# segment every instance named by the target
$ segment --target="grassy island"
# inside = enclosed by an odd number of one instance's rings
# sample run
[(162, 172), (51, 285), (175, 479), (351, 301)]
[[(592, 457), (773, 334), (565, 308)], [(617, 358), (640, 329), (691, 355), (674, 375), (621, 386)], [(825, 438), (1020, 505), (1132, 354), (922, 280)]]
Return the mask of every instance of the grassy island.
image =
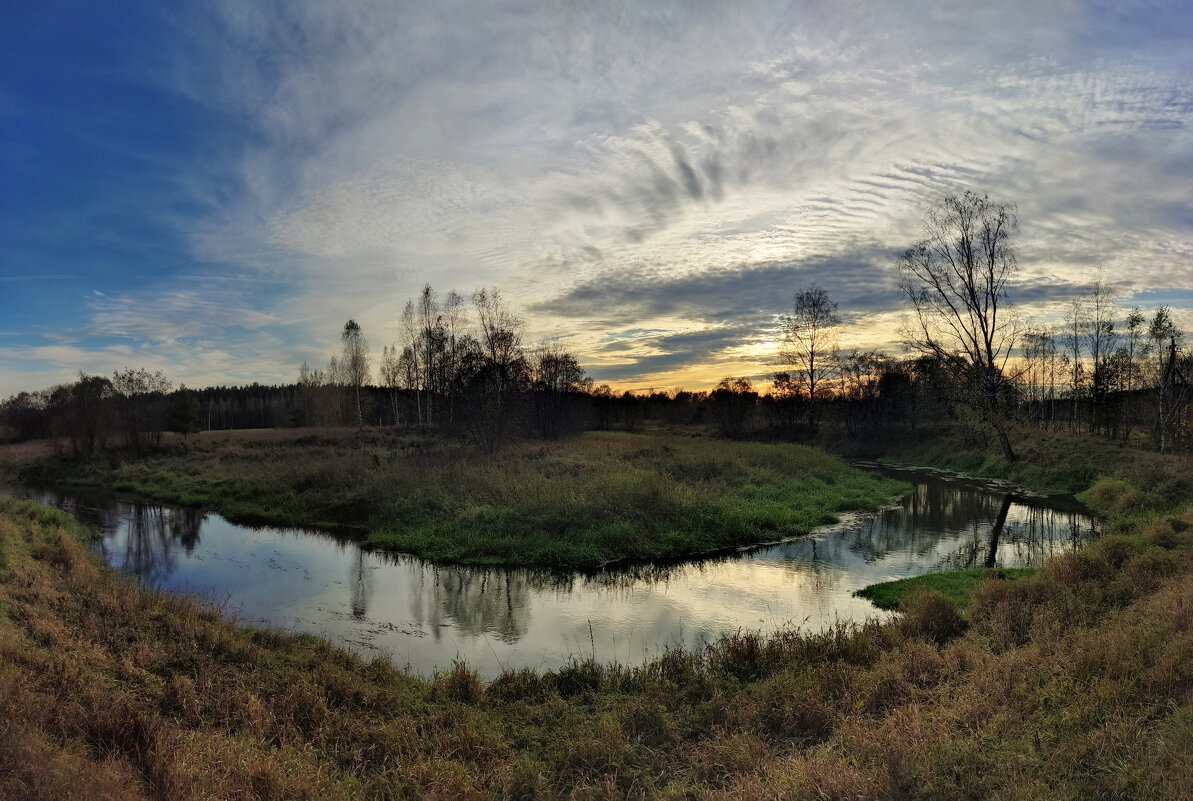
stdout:
[(128, 491), (151, 499), (205, 508), (239, 522), (359, 529), (372, 545), (440, 561), (593, 569), (614, 561), (672, 560), (803, 535), (846, 512), (875, 510), (905, 490), (904, 485), (852, 467), (823, 452), (802, 445), (735, 442), (704, 437), (592, 432), (562, 442), (521, 444), (489, 456), (462, 445), (432, 438), (343, 431), (288, 439), (244, 433), (226, 437), (208, 436), (135, 458), (112, 453), (88, 460), (48, 459), (24, 467), (25, 480)]

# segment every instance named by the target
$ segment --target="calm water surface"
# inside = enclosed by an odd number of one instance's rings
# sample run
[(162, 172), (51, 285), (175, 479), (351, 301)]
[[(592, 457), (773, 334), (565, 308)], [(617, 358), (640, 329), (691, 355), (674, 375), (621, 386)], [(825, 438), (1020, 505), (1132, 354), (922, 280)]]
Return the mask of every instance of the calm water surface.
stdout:
[(97, 547), (110, 565), (159, 588), (194, 594), (221, 604), (244, 622), (319, 634), (368, 656), (386, 653), (398, 664), (427, 675), (461, 658), (488, 678), (507, 668), (556, 668), (578, 655), (637, 665), (672, 645), (694, 648), (738, 628), (768, 631), (791, 624), (816, 629), (844, 619), (860, 620), (884, 614), (851, 593), (869, 584), (937, 570), (992, 565), (1008, 567), (1038, 564), (1052, 554), (1078, 547), (1095, 533), (1096, 519), (1072, 498), (1029, 497), (997, 485), (948, 477), (930, 471), (877, 468), (916, 487), (911, 494), (883, 512), (819, 532), (814, 536), (702, 562), (610, 572), (590, 576), (525, 570), (433, 565), (415, 558), (372, 552), (326, 534), (296, 529), (256, 528), (234, 525), (215, 514), (44, 489), (13, 492), (61, 507), (104, 533)]

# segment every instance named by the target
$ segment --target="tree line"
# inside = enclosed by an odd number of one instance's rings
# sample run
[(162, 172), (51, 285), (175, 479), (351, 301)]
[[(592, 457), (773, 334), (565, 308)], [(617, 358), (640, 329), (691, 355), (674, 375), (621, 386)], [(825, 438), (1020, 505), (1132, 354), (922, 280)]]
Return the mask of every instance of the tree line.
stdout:
[(462, 434), (489, 452), (514, 436), (562, 437), (588, 426), (593, 384), (574, 355), (556, 341), (528, 347), (524, 344), (524, 321), (496, 289), (480, 289), (472, 294), (470, 303), (454, 290), (441, 297), (429, 284), (405, 305), (399, 324), (400, 340), (383, 346), (375, 373), (369, 344), (358, 322), (348, 319), (341, 334), (342, 351), (330, 357), (325, 371), (302, 364), (299, 369), (296, 423), (300, 425), (385, 424)]
[(1006, 458), (1015, 459), (1011, 430), (1013, 423), (1094, 433), (1126, 440), (1134, 434), (1149, 434), (1160, 451), (1190, 446), (1193, 360), (1167, 306), (1159, 306), (1147, 315), (1141, 308), (1120, 309), (1115, 285), (1100, 271), (1092, 276), (1085, 291), (1071, 298), (1062, 325), (1024, 325), (1010, 303), (1017, 266), (1014, 239), (1018, 226), (1015, 205), (967, 192), (944, 198), (924, 215), (922, 238), (905, 251), (898, 263), (900, 284), (911, 311), (902, 336), (914, 356), (901, 362), (881, 353), (842, 352), (837, 342), (842, 323), (836, 303), (817, 285), (795, 293), (792, 312), (783, 318), (780, 357), (793, 370), (774, 375), (774, 394), (806, 407), (808, 429), (817, 428), (817, 406), (826, 395), (844, 408), (844, 425), (853, 434), (859, 427), (888, 426), (899, 418), (915, 420), (914, 409), (931, 400), (935, 410), (997, 440)]
[[(109, 377), (83, 375), (72, 384), (14, 395), (0, 404), (0, 436), (16, 439), (58, 437), (81, 455), (117, 445), (140, 451), (160, 443), (164, 430), (186, 435), (202, 429), (345, 426), (402, 427), (465, 436), (487, 452), (516, 437), (558, 438), (583, 429), (638, 429), (647, 421), (710, 425), (726, 436), (818, 437), (824, 425), (835, 425), (848, 437), (894, 436), (945, 420), (961, 424), (976, 437), (995, 440), (1007, 458), (1015, 458), (1013, 430), (1024, 425), (1125, 439), (1148, 437), (1160, 451), (1193, 447), (1192, 358), (1168, 307), (1120, 309), (1114, 284), (1102, 273), (1093, 274), (1085, 291), (1070, 298), (1062, 324), (1026, 324), (1017, 315), (1011, 301), (1018, 267), (1014, 241), (1018, 226), (1015, 205), (967, 192), (941, 199), (924, 217), (920, 238), (898, 259), (897, 272), (910, 314), (901, 336), (911, 355), (842, 349), (839, 341), (846, 328), (838, 304), (815, 284), (794, 292), (791, 311), (780, 318), (779, 370), (770, 376), (728, 377), (708, 392), (614, 393), (608, 385), (595, 386), (574, 355), (557, 342), (524, 345), (525, 321), (496, 289), (479, 289), (467, 299), (453, 290), (442, 296), (428, 284), (404, 305), (395, 342), (384, 345), (376, 359), (360, 324), (350, 318), (340, 332), (340, 348), (321, 369), (301, 364), (294, 385), (175, 389), (161, 372), (127, 368)], [(755, 387), (760, 380), (770, 380), (766, 393)]]
[(417, 297), (407, 303), (400, 320), (400, 341), (383, 346), (376, 367), (367, 336), (358, 322), (349, 318), (340, 334), (341, 347), (321, 369), (302, 363), (294, 385), (175, 389), (163, 373), (127, 368), (110, 377), (79, 375), (78, 381), (37, 392), (21, 392), (0, 403), (0, 436), (18, 440), (56, 438), (68, 442), (72, 453), (88, 455), (112, 446), (142, 450), (159, 444), (166, 430), (186, 435), (201, 430), (268, 427), (398, 426), (465, 436), (489, 452), (514, 437), (558, 438), (588, 427), (607, 425), (614, 417), (607, 408), (612, 391), (595, 387), (575, 356), (557, 342), (524, 345), (524, 320), (495, 288), (473, 292), (470, 303), (453, 291), (442, 297), (428, 284)]

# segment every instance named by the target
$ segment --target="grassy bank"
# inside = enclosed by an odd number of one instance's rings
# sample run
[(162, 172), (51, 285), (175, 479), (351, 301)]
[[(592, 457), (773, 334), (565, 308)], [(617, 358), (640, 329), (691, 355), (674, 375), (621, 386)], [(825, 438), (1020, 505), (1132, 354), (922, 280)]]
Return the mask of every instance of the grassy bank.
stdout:
[(705, 438), (593, 432), (565, 442), (523, 444), (491, 456), (435, 439), (346, 434), (290, 440), (208, 439), (131, 460), (108, 455), (90, 460), (47, 459), (25, 465), (23, 479), (127, 491), (159, 500), (202, 507), (239, 521), (300, 525), (351, 526), (365, 530), (371, 544), (436, 560), (592, 569), (613, 560), (668, 560), (804, 534), (846, 512), (876, 509), (900, 492), (903, 485), (845, 465), (834, 457), (805, 446), (731, 442)]
[[(1136, 487), (1154, 487), (1158, 494), (1155, 504), (1173, 504), (1193, 494), (1193, 486), (1183, 471), (1174, 472), (1169, 468), (1174, 458), (1161, 455), (1142, 442), (1126, 442), (1099, 437), (1023, 427), (1014, 431), (1012, 439), (1017, 458), (1014, 462), (1004, 459), (997, 443), (975, 445), (959, 426), (922, 431), (917, 437), (905, 436), (880, 444), (869, 443), (867, 452), (889, 463), (936, 467), (978, 477), (1004, 479), (1023, 487), (1049, 492), (1076, 494), (1088, 489), (1098, 478), (1113, 476), (1129, 481)], [(850, 453), (849, 443), (825, 443), (829, 450)]]
[(403, 674), (384, 661), (366, 662), (314, 638), (239, 627), (189, 600), (148, 591), (96, 564), (79, 541), (86, 534), (61, 513), (28, 503), (0, 501), (0, 792), (3, 798), (645, 798), (908, 798), (1182, 798), (1193, 782), (1193, 508), (1134, 508), (1126, 517), (1112, 511), (1135, 488), (1108, 484), (1100, 496), (1117, 531), (1018, 580), (981, 582), (964, 615), (942, 595), (912, 595), (900, 620), (809, 635), (789, 631), (764, 639), (740, 633), (693, 655), (675, 652), (635, 669), (579, 663), (555, 673), (516, 672), (485, 684), (462, 665), (429, 681)]

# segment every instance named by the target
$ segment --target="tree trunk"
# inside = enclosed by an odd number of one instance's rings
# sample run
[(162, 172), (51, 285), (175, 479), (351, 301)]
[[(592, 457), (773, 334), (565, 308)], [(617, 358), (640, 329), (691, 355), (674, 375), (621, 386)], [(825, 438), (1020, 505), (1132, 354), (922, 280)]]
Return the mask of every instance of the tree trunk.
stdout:
[(1012, 448), (1011, 442), (1008, 434), (1004, 427), (1000, 425), (997, 430), (998, 439), (1005, 459), (1012, 462), (1018, 460)]

